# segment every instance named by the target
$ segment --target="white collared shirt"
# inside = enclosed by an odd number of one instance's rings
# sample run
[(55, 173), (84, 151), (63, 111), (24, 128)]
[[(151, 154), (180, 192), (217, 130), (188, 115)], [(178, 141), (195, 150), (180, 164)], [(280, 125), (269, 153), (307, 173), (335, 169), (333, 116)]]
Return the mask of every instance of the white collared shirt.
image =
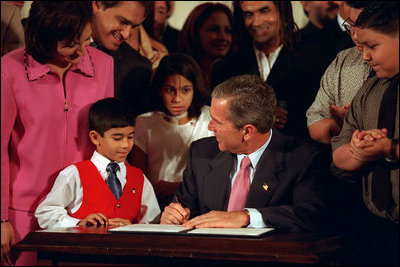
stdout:
[(345, 32), (346, 30), (343, 25), (343, 24), (345, 20), (339, 15), (341, 14), (338, 14), (337, 17), (337, 21), (342, 31)]
[[(51, 229), (69, 227), (74, 227), (81, 220), (68, 215), (78, 211), (82, 203), (83, 195), (83, 190), (78, 170), (75, 165), (71, 165), (60, 172), (51, 190), (44, 200), (40, 204), (36, 210), (35, 215), (38, 220), (40, 227), (44, 229)], [(144, 180), (141, 204), (141, 218), (139, 223), (147, 223), (157, 220), (161, 212), (152, 186), (148, 179), (144, 175)], [(106, 168), (110, 160), (95, 151), (91, 158), (92, 163), (95, 165), (101, 176), (105, 181), (108, 176)], [(120, 168), (117, 172), (117, 176), (123, 189), (126, 183), (126, 167), (124, 162), (118, 162)]]
[(253, 49), (254, 49), (257, 61), (258, 69), (260, 73), (260, 77), (265, 81), (266, 81), (276, 60), (279, 55), (279, 54), (282, 49), (283, 45), (280, 45), (274, 52), (270, 53), (268, 57), (267, 57), (263, 51), (260, 51), (253, 43)]
[[(257, 169), (257, 166), (258, 162), (265, 150), (268, 146), (272, 138), (272, 130), (271, 128), (269, 138), (259, 149), (252, 153), (248, 155), (242, 154), (238, 154), (237, 157), (235, 164), (235, 171), (232, 177), (231, 182), (231, 187), (233, 187), (234, 182), (238, 173), (240, 169), (240, 164), (239, 164), (244, 157), (247, 156), (249, 157), (251, 163), (250, 170), (250, 185), (252, 182)], [(249, 211), (250, 217), (250, 223), (247, 227), (262, 228), (267, 227), (264, 222), (261, 214), (257, 209), (253, 208), (244, 208)]]

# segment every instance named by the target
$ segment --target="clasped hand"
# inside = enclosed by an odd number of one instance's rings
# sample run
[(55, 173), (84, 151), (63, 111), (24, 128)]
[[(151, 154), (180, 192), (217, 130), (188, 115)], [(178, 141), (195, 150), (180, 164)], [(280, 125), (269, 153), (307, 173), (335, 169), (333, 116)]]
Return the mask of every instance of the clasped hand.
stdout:
[(375, 161), (388, 156), (391, 140), (387, 136), (387, 129), (383, 128), (382, 130), (378, 129), (364, 130), (360, 131), (358, 130), (354, 131), (351, 141), (351, 147), (350, 151), (352, 154), (353, 158), (363, 162)]

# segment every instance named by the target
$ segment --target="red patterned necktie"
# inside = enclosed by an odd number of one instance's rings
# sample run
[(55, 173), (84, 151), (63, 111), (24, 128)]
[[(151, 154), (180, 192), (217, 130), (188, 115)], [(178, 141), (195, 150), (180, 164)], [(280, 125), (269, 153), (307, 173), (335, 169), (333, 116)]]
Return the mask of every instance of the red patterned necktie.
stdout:
[(231, 191), (227, 211), (240, 211), (244, 208), (249, 190), (250, 186), (250, 169), (251, 163), (249, 157), (245, 156), (242, 160), (240, 165), (240, 169), (238, 173)]

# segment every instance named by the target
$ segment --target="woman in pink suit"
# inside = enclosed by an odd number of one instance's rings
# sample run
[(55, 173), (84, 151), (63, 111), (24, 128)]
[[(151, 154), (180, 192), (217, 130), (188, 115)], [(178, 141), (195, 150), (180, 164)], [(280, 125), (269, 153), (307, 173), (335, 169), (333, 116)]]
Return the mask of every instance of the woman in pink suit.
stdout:
[(93, 151), (88, 135), (88, 112), (90, 105), (100, 99), (113, 96), (113, 62), (111, 57), (90, 46), (92, 8), (89, 1), (33, 1), (25, 29), (26, 47), (12, 51), (1, 58), (1, 248), (2, 264), (32, 265), (36, 263), (36, 255), (30, 251), (11, 256), (12, 245), (24, 238), (29, 231), (37, 230), (38, 226), (34, 214), (37, 205), (50, 189), (58, 172), (70, 164), (89, 158)]

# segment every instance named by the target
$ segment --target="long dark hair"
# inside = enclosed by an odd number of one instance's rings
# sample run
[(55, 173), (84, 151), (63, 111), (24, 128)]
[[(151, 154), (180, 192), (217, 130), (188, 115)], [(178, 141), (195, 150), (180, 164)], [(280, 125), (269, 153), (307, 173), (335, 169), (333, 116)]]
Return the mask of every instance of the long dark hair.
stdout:
[[(280, 29), (280, 38), (283, 44), (288, 50), (292, 50), (299, 39), (299, 37), (297, 33), (298, 27), (294, 20), (292, 10), (292, 6), (291, 1), (273, 1), (278, 10), (279, 16), (280, 25), (283, 25)], [(234, 33), (237, 34), (237, 40), (239, 40), (239, 47), (247, 46), (252, 43), (253, 39), (246, 28), (245, 25), (242, 8), (241, 7), (240, 1), (233, 1), (233, 6), (234, 10), (233, 14), (234, 20)]]
[(153, 82), (153, 89), (157, 92), (158, 100), (158, 106), (163, 112), (169, 113), (164, 106), (160, 95), (160, 91), (168, 77), (175, 74), (181, 75), (193, 83), (193, 99), (188, 111), (188, 118), (196, 118), (200, 116), (202, 107), (208, 102), (209, 95), (203, 75), (199, 66), (193, 58), (186, 54), (180, 53), (173, 53), (166, 56), (161, 60), (154, 77)]
[[(230, 23), (231, 27), (233, 27), (233, 18), (231, 10), (225, 5), (218, 3), (204, 3), (194, 8), (187, 18), (179, 35), (178, 44), (179, 51), (183, 53), (189, 54), (197, 60), (201, 57), (202, 50), (199, 35), (199, 30), (203, 25), (206, 20), (215, 12), (219, 11), (224, 12), (227, 16)], [(232, 34), (232, 48), (236, 42)]]

